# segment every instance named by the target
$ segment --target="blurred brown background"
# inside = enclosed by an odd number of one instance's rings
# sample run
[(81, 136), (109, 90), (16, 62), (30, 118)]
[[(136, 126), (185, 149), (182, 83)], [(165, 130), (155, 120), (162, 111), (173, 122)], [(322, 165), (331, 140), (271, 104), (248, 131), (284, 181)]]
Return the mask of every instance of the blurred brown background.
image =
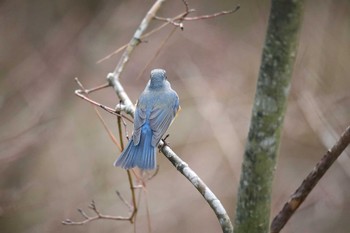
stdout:
[[(90, 105), (75, 96), (74, 91), (77, 87), (73, 77), (78, 77), (88, 88), (104, 83), (106, 75), (114, 69), (120, 54), (100, 64), (95, 62), (128, 42), (153, 1), (103, 1), (99, 0), (79, 1), (10, 0), (0, 2), (0, 233), (21, 232), (133, 232), (133, 228), (128, 222), (98, 221), (82, 226), (62, 226), (61, 221), (67, 218), (81, 220), (76, 208), (85, 208), (93, 198), (102, 212), (107, 214), (126, 215), (127, 209), (114, 193), (118, 189), (128, 200), (130, 195), (125, 171), (111, 166), (120, 152), (109, 138)], [(147, 82), (150, 70), (157, 67), (166, 69), (173, 88), (179, 93), (182, 111), (169, 131), (171, 146), (201, 177), (220, 199), (233, 219), (244, 144), (248, 129), (253, 98), (269, 11), (270, 1), (207, 1), (190, 0), (190, 7), (198, 10), (197, 14), (205, 14), (234, 8), (238, 2), (242, 8), (235, 14), (208, 20), (185, 22), (185, 30), (176, 32), (141, 78), (136, 78), (173, 27), (169, 26), (139, 45), (122, 76), (122, 82), (131, 99), (135, 101)], [(311, 1), (306, 1), (304, 18), (283, 135), (273, 192), (272, 216), (276, 213), (324, 153), (335, 141), (349, 123), (350, 109), (350, 3), (346, 1)], [(199, 194), (176, 170), (164, 156), (158, 155), (160, 170), (158, 175), (147, 184), (147, 193), (142, 193), (136, 228), (138, 232), (147, 232), (146, 200), (150, 209), (153, 232), (220, 232), (220, 227), (213, 213)], [(322, 232), (345, 233), (350, 231), (350, 158), (348, 149), (332, 167), (286, 227), (284, 232)], [(115, 93), (109, 88), (90, 96), (99, 102), (112, 107), (118, 103)], [(184, 11), (181, 1), (167, 1), (158, 15), (171, 17)], [(116, 117), (102, 112), (111, 130), (116, 133)], [(154, 21), (151, 29), (162, 23)], [(129, 135), (133, 129), (128, 126)]]

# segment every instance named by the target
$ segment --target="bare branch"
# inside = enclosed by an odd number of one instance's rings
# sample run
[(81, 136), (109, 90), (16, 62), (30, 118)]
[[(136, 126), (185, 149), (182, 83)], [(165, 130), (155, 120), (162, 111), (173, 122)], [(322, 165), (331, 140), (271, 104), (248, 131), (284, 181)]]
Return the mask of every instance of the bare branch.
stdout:
[(165, 21), (169, 23), (175, 25), (173, 26), (180, 27), (183, 31), (183, 26), (182, 22), (176, 22), (174, 21), (179, 19), (174, 18), (176, 19), (170, 18), (165, 18), (157, 16), (154, 16), (154, 19), (161, 21)]
[(119, 116), (127, 120), (132, 123), (134, 121), (124, 115), (117, 112), (124, 110), (124, 107), (120, 105), (118, 105), (119, 109), (113, 109), (107, 106), (101, 104), (91, 99), (84, 95), (82, 94), (86, 92), (83, 90), (77, 89), (79, 90), (75, 90), (75, 94), (81, 98), (96, 106), (101, 108), (106, 111), (114, 115)]
[(80, 211), (80, 213), (85, 219), (89, 219), (89, 217), (83, 210), (79, 208), (78, 211), (79, 213)]
[(278, 233), (284, 226), (290, 218), (307, 197), (312, 190), (316, 185), (322, 177), (334, 162), (346, 148), (350, 143), (350, 125), (343, 133), (340, 138), (336, 143), (322, 158), (316, 165), (315, 167), (309, 174), (298, 188), (291, 196), (290, 200), (285, 204), (280, 212), (276, 216), (273, 220), (271, 224), (271, 233)]
[[(185, 17), (190, 13), (195, 12), (195, 9), (189, 9), (189, 5), (188, 5), (187, 1), (183, 0), (183, 2), (185, 6), (185, 12), (178, 15), (172, 18), (166, 18), (153, 15), (153, 19), (156, 19), (161, 21), (165, 21), (165, 23), (156, 28), (149, 32), (141, 36), (137, 39), (135, 39), (137, 43), (133, 42), (136, 44), (132, 47), (136, 47), (136, 45), (146, 38), (152, 35), (156, 32), (157, 32), (169, 24), (173, 24), (174, 26), (179, 27), (183, 30), (183, 25), (182, 21), (190, 21), (204, 19), (208, 19), (216, 17), (234, 13), (240, 9), (239, 5), (236, 6), (236, 8), (228, 11), (223, 11), (212, 14), (199, 16), (191, 17)], [(108, 59), (122, 51), (129, 46), (130, 46), (131, 42), (131, 40), (129, 43), (122, 46), (118, 48), (118, 49), (97, 61), (96, 63), (100, 63)], [(131, 52), (130, 50), (129, 55)], [(178, 21), (180, 22), (175, 22)]]
[(186, 12), (189, 12), (189, 6), (187, 1), (186, 0), (182, 0), (182, 2), (183, 2), (185, 6)]
[(182, 1), (185, 3), (186, 8), (186, 12), (185, 12), (182, 14), (172, 18), (167, 18), (156, 16), (154, 16), (154, 19), (161, 21), (165, 21), (169, 23), (175, 25), (173, 26), (180, 27), (183, 31), (183, 21), (192, 21), (196, 20), (209, 19), (225, 15), (234, 13), (240, 9), (240, 7), (238, 4), (235, 9), (230, 10), (226, 11), (222, 11), (211, 14), (197, 16), (191, 17), (187, 17), (188, 14), (196, 11), (194, 10), (196, 9), (189, 9), (186, 1)]
[(151, 180), (152, 179), (158, 174), (159, 170), (159, 165), (157, 165), (157, 166), (153, 174), (151, 174), (148, 178), (147, 176), (147, 180)]
[[(144, 39), (150, 36), (164, 28), (166, 26), (170, 24), (170, 22), (166, 22), (161, 25), (147, 33), (146, 33), (143, 35), (142, 35), (140, 40), (141, 42), (145, 40)], [(113, 52), (109, 54), (103, 58), (97, 61), (96, 63), (100, 63), (108, 59), (122, 51), (122, 50), (128, 46), (128, 44), (125, 44)], [(182, 16), (183, 18), (186, 14), (186, 12), (184, 13), (182, 13), (174, 17), (174, 18), (178, 18)]]
[(83, 91), (86, 94), (92, 93), (92, 92), (103, 89), (110, 86), (110, 84), (108, 82), (106, 83), (93, 88), (89, 89), (84, 88), (84, 87), (80, 81), (76, 76), (75, 79), (75, 80), (78, 85)]
[[(119, 149), (121, 151), (122, 151), (121, 146), (117, 141), (113, 134), (109, 129), (107, 126), (106, 122), (105, 122), (97, 108), (96, 107), (98, 106), (94, 106), (95, 113), (96, 113), (105, 129), (107, 132), (109, 136), (114, 143)], [(84, 87), (77, 77), (76, 76), (75, 80), (80, 88), (82, 88), (82, 92), (87, 94), (85, 95), (87, 95), (92, 92), (95, 91), (102, 89), (109, 86), (109, 83), (101, 85), (91, 89), (85, 89)], [(102, 104), (98, 105), (101, 106), (101, 105)], [(105, 106), (104, 108), (106, 108)], [(86, 97), (87, 99), (87, 96)]]
[(90, 222), (100, 219), (113, 220), (124, 220), (131, 221), (133, 216), (133, 212), (129, 217), (117, 216), (107, 215), (101, 214), (99, 210), (98, 210), (94, 201), (93, 199), (88, 207), (97, 215), (93, 216), (88, 216), (82, 209), (78, 209), (78, 212), (83, 216), (84, 220), (80, 221), (73, 221), (69, 219), (62, 221), (62, 224), (67, 225), (83, 225)]
[(133, 211), (133, 206), (130, 205), (129, 202), (128, 203), (124, 197), (123, 197), (119, 191), (116, 191), (116, 193), (120, 200), (128, 207), (130, 211)]
[(236, 8), (228, 11), (223, 11), (211, 14), (198, 16), (192, 17), (186, 17), (182, 20), (187, 21), (200, 20), (204, 19), (208, 19), (215, 18), (216, 17), (225, 15), (234, 13), (240, 9), (240, 6), (238, 5), (237, 4)]
[(229, 217), (225, 209), (218, 198), (215, 195), (209, 188), (191, 168), (183, 161), (176, 154), (169, 146), (165, 145), (162, 139), (159, 144), (159, 148), (160, 148), (162, 152), (167, 158), (176, 168), (179, 172), (187, 178), (200, 193), (204, 198), (210, 206), (216, 215), (218, 219), (222, 229), (224, 233), (227, 232), (233, 232), (233, 227)]
[(144, 32), (148, 27), (150, 22), (153, 18), (153, 17), (159, 9), (165, 0), (157, 0), (148, 12), (144, 18), (136, 31), (133, 36), (125, 50), (111, 77), (109, 78), (108, 79), (110, 83), (120, 78), (121, 73), (129, 59), (130, 54), (131, 54), (134, 49), (140, 42), (141, 37)]
[(139, 74), (136, 79), (137, 80), (142, 77), (142, 76), (146, 70), (154, 61), (157, 58), (164, 47), (165, 45), (174, 33), (176, 30), (176, 28), (173, 28), (169, 33), (165, 39), (161, 42), (155, 54), (147, 63), (143, 68)]
[(118, 48), (118, 49), (104, 57), (97, 61), (96, 64), (98, 64), (108, 59), (117, 54), (127, 47), (129, 45), (127, 44), (126, 44), (122, 46)]

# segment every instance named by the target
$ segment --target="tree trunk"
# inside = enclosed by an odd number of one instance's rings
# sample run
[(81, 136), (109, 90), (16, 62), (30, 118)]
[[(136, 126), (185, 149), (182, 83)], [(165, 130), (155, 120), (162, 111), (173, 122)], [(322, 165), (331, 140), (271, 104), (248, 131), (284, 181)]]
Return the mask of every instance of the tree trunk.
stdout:
[(276, 164), (276, 159), (280, 141), (280, 135), (287, 104), (294, 61), (295, 61), (298, 36), (298, 32), (302, 21), (303, 1), (281, 0), (272, 0), (271, 10), (268, 24), (268, 28), (263, 51), (261, 66), (257, 83), (257, 87), (250, 126), (248, 138), (245, 150), (239, 187), (235, 223), (235, 233), (259, 233), (268, 232), (269, 226), (271, 195), (271, 187)]

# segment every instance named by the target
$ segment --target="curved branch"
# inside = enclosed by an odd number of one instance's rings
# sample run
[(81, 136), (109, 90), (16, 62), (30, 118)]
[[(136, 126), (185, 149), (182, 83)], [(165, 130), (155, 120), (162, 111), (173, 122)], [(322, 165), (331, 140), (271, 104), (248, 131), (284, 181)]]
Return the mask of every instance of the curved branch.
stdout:
[(216, 215), (218, 219), (222, 229), (224, 233), (233, 232), (233, 226), (231, 221), (225, 209), (220, 201), (204, 182), (200, 178), (188, 165), (188, 164), (181, 160), (181, 158), (168, 146), (164, 144), (162, 139), (159, 144), (160, 150), (179, 172), (187, 178), (200, 193), (204, 198), (210, 206)]

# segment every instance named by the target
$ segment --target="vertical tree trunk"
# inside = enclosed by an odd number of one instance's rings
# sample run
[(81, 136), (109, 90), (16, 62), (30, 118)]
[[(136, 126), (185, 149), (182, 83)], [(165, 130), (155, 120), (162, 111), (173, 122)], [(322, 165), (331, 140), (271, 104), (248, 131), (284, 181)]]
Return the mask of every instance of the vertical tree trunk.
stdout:
[(255, 99), (250, 126), (248, 138), (245, 150), (242, 168), (236, 213), (235, 226), (234, 233), (259, 233), (268, 232), (269, 226), (271, 195), (271, 187), (276, 164), (276, 156), (280, 142), (280, 134), (285, 113), (290, 86), (290, 82), (296, 53), (298, 34), (302, 19), (303, 4), (303, 0), (272, 0), (271, 10), (268, 24), (268, 28), (264, 46)]

